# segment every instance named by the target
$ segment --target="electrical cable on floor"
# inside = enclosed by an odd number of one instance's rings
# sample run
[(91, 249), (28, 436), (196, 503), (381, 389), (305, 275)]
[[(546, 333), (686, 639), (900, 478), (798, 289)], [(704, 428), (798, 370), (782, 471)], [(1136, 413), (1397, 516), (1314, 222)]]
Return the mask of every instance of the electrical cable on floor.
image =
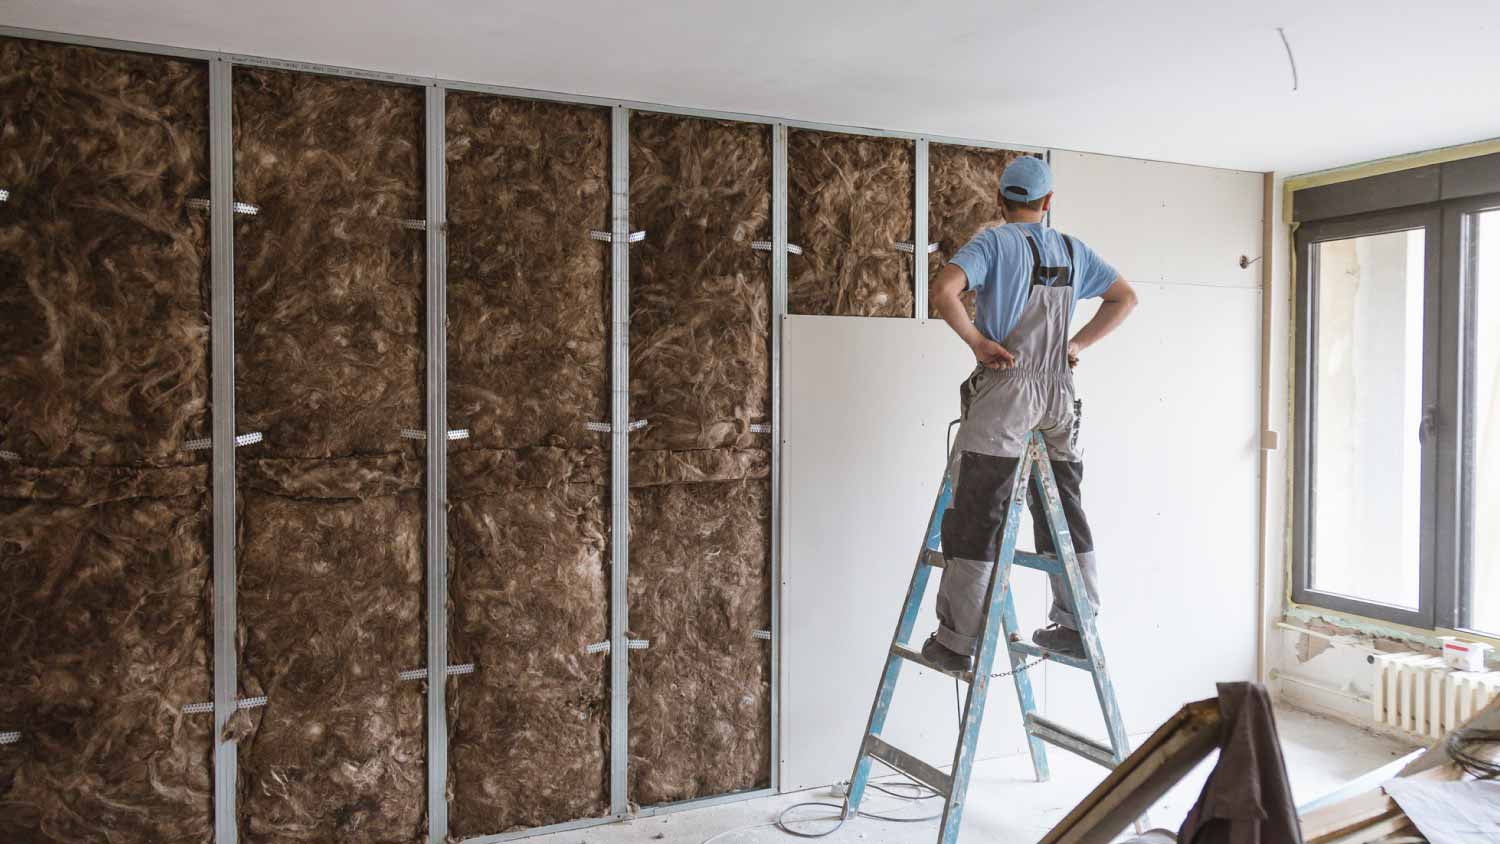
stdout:
[(1500, 730), (1488, 730), (1473, 728), (1456, 729), (1446, 740), (1446, 748), (1449, 755), (1463, 771), (1482, 780), (1500, 779), (1500, 763), (1481, 752), (1480, 746), (1485, 744), (1500, 745)]
[[(783, 809), (774, 825), (787, 834), (800, 838), (810, 839), (826, 837), (839, 830), (847, 820), (843, 815), (844, 805), (821, 801), (809, 801), (791, 805)], [(914, 789), (912, 794), (902, 794), (875, 783), (868, 783), (867, 787), (893, 797), (915, 803), (941, 797), (939, 793), (925, 785), (914, 781), (891, 783), (893, 787)], [(857, 813), (858, 817), (894, 823), (920, 823), (941, 819), (942, 813), (910, 818), (894, 817), (861, 810)], [(787, 816), (797, 809), (815, 806), (836, 809), (839, 813), (827, 816), (802, 818), (789, 820)], [(818, 821), (837, 821), (831, 828), (817, 832), (806, 832), (790, 828), (789, 823), (803, 824)]]

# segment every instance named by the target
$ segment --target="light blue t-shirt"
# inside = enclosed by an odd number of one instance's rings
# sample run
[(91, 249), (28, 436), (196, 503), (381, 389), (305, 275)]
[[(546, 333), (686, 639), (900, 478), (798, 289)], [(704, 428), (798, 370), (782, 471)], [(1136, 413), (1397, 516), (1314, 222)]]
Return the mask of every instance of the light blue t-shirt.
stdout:
[[(1018, 321), (1029, 296), (1034, 262), (1025, 235), (1036, 240), (1045, 267), (1069, 266), (1067, 249), (1061, 233), (1040, 223), (1013, 223), (986, 229), (958, 251), (951, 261), (966, 273), (969, 290), (976, 291), (976, 325), (985, 336), (1002, 343)], [(1078, 239), (1071, 238), (1073, 244), (1072, 275), (1075, 308), (1077, 300), (1101, 296), (1118, 276), (1117, 271)]]

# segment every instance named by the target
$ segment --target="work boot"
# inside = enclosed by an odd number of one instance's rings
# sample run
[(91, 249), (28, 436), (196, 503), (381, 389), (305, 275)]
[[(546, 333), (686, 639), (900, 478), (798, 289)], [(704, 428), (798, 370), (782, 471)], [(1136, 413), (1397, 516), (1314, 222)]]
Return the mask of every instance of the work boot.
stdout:
[(1033, 633), (1032, 640), (1037, 646), (1045, 650), (1080, 659), (1086, 658), (1081, 634), (1075, 630), (1055, 624), (1038, 630)]
[(968, 671), (970, 660), (968, 656), (954, 651), (939, 642), (937, 638), (937, 633), (933, 632), (922, 646), (921, 654), (927, 661), (941, 670), (959, 672)]

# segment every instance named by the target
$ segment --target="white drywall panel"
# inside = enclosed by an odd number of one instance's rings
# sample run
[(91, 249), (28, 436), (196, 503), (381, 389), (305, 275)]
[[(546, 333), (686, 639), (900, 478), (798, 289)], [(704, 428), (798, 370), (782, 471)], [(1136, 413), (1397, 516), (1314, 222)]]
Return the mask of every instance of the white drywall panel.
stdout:
[[(940, 321), (794, 316), (787, 319), (784, 335), (784, 460), (786, 484), (782, 578), (782, 786), (787, 792), (848, 779), (943, 469), (947, 425), (958, 413), (958, 386), (974, 365), (971, 353)], [(896, 745), (944, 768), (951, 762), (957, 732), (953, 681), (909, 664), (904, 667), (885, 735)], [(996, 756), (1025, 749), (1012, 680), (998, 679), (993, 684), (980, 747), (981, 756)], [(1043, 579), (1019, 577), (1018, 599), (1024, 619), (1040, 620), (1046, 597)], [(912, 641), (919, 645), (936, 626), (931, 607), (939, 579), (934, 572)]]
[[(1187, 701), (1215, 696), (1215, 682), (1254, 679), (1255, 659), (1259, 455), (1257, 437), (1260, 291), (1147, 283), (1138, 287), (1141, 305), (1119, 331), (1085, 354), (1076, 372), (1077, 393), (1083, 401), (1084, 499), (1099, 559), (1102, 600), (1100, 631), (1128, 732), (1148, 732)], [(1047, 667), (1047, 715), (1102, 738), (1104, 734), (1091, 681), (1085, 673), (1051, 663)], [(1075, 326), (1092, 316), (1095, 302), (1080, 305)]]
[(1054, 195), (1051, 223), (1057, 230), (1079, 237), (1130, 281), (1260, 288), (1261, 273), (1259, 263), (1240, 268), (1241, 255), (1253, 260), (1261, 255), (1262, 175), (1257, 173), (1188, 166), (1117, 157), (1054, 151), (1051, 158), (1054, 175)]

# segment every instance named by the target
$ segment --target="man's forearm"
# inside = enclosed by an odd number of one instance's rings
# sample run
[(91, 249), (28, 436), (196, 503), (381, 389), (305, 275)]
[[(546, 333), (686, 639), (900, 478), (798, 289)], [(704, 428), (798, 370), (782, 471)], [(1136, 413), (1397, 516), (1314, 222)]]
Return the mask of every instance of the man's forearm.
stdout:
[(1136, 304), (1134, 298), (1120, 301), (1107, 301), (1102, 304), (1092, 319), (1073, 337), (1072, 342), (1080, 350), (1088, 348), (1113, 331), (1121, 324), (1134, 308)]
[(983, 336), (970, 318), (967, 309), (958, 295), (945, 290), (935, 292), (933, 303), (937, 308), (941, 317), (959, 337), (972, 347)]

